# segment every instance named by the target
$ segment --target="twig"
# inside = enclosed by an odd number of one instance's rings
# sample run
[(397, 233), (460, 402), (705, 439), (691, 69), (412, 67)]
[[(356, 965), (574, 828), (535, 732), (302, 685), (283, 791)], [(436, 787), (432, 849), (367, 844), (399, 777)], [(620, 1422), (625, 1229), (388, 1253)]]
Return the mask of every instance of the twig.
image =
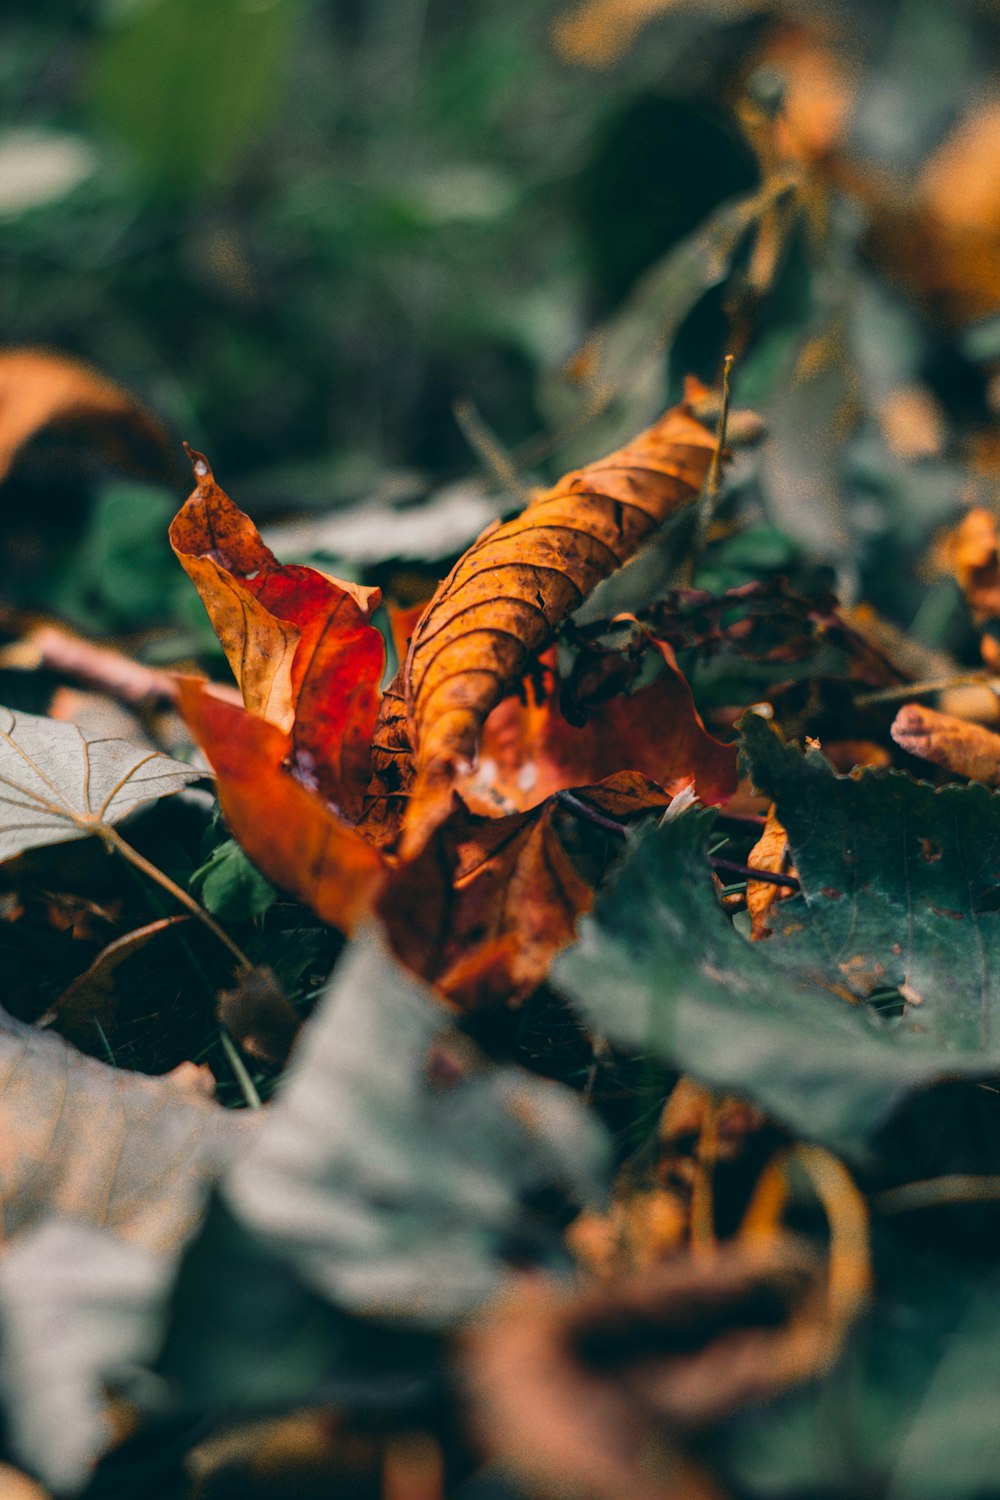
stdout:
[(568, 790), (563, 789), (556, 793), (557, 800), (578, 816), (620, 840), (627, 838), (627, 831), (624, 825), (594, 808)]
[(889, 1214), (927, 1209), (957, 1203), (981, 1203), (1000, 1199), (1000, 1176), (994, 1175), (983, 1176), (952, 1174), (933, 1179), (912, 1182), (873, 1194), (870, 1201), (873, 1212)]
[(241, 970), (248, 971), (254, 967), (243, 951), (205, 909), (187, 892), (125, 840), (116, 829), (107, 824), (101, 824), (95, 831), (107, 847), (117, 853), (169, 893), (208, 929), (236, 960)]
[(526, 506), (532, 497), (529, 490), (522, 482), (516, 463), (487, 425), (471, 400), (463, 399), (453, 401), (453, 412), (457, 423), (470, 446), (501, 488), (517, 495)]
[(723, 360), (721, 405), (713, 454), (697, 506), (694, 535), (684, 570), (684, 575), (689, 584), (693, 578), (696, 564), (704, 549), (711, 524), (715, 514), (721, 482), (721, 466), (725, 447), (729, 416), (730, 400), (730, 378), (734, 363), (734, 356), (728, 353)]
[(752, 880), (797, 891), (801, 889), (799, 880), (793, 876), (769, 871), (715, 856), (710, 856), (710, 862), (715, 869), (723, 870), (727, 873), (741, 876), (748, 881)]

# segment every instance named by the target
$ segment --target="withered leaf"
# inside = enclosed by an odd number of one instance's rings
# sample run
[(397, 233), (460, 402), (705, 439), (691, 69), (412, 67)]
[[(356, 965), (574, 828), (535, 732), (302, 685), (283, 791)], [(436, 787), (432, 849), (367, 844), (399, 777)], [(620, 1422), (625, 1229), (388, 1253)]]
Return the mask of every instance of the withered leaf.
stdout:
[(460, 807), (435, 833), (418, 858), (400, 866), (393, 874), (379, 907), (398, 956), (460, 1006), (497, 1003), (516, 1005), (542, 981), (555, 954), (573, 939), (577, 917), (589, 907), (593, 892), (571, 863), (552, 824), (556, 806), (552, 800), (538, 810), (496, 818), (481, 818)]
[(569, 723), (560, 709), (558, 680), (552, 660), (543, 661), (533, 683), (525, 683), (521, 696), (506, 697), (492, 712), (483, 727), (479, 761), (474, 771), (456, 777), (456, 789), (470, 808), (484, 814), (530, 809), (558, 791), (587, 786), (626, 771), (636, 772), (663, 788), (665, 800), (693, 781), (701, 800), (710, 804), (726, 800), (736, 789), (736, 752), (707, 733), (670, 645), (643, 633), (643, 637), (663, 658), (665, 669), (652, 683), (631, 695), (622, 692), (584, 705), (584, 723)]
[[(787, 869), (788, 849), (788, 834), (779, 821), (773, 804), (768, 810), (765, 826), (760, 837), (749, 853), (747, 862), (750, 868), (777, 873)], [(751, 939), (757, 941), (766, 938), (770, 933), (768, 916), (775, 902), (789, 892), (778, 886), (760, 881), (748, 880), (746, 888), (746, 902), (751, 921)]]
[(1000, 736), (981, 725), (910, 702), (900, 709), (891, 728), (892, 739), (903, 749), (946, 770), (993, 787), (1000, 787)]
[(52, 431), (97, 454), (110, 466), (144, 476), (168, 475), (173, 467), (166, 433), (132, 396), (88, 365), (39, 350), (17, 349), (0, 353), (0, 482), (4, 481), (24, 449), (41, 432)]
[(341, 582), (304, 565), (280, 565), (247, 516), (220, 489), (204, 456), (192, 454), (198, 485), (170, 526), (170, 539), (176, 555), (197, 588), (239, 684), (247, 709), (292, 735), (288, 761), (305, 785), (316, 787), (348, 816), (356, 817), (371, 773), (370, 749), (385, 662), (384, 640), (368, 619), (381, 598), (378, 590)]
[(229, 827), (247, 855), (272, 882), (312, 907), (323, 920), (347, 932), (370, 908), (384, 878), (385, 862), (381, 854), (330, 806), (318, 792), (309, 789), (288, 770), (289, 736), (273, 724), (217, 696), (205, 682), (187, 677), (180, 682), (180, 706), (186, 720), (216, 773), (219, 802)]
[(587, 597), (596, 584), (628, 560), (659, 523), (697, 497), (714, 451), (714, 437), (681, 403), (621, 450), (564, 477), (555, 487), (535, 499), (519, 517), (483, 532), (440, 586), (413, 635), (402, 679), (417, 774), (407, 815), (403, 852), (415, 854), (448, 811), (454, 778), (475, 764), (481, 730), (488, 716), (524, 672), (533, 655), (547, 643), (554, 629)]
[(87, 735), (73, 724), (0, 707), (0, 861), (11, 859), (27, 850), (98, 834), (102, 828), (109, 828), (145, 803), (168, 795), (200, 777), (202, 773), (159, 752), (125, 740)]
[[(667, 1500), (674, 1495), (718, 1496), (718, 1489), (685, 1452), (684, 1438), (744, 1405), (763, 1400), (804, 1377), (825, 1358), (823, 1317), (812, 1304), (817, 1268), (803, 1250), (779, 1242), (764, 1259), (736, 1244), (706, 1256), (677, 1255), (638, 1274), (570, 1294), (539, 1281), (525, 1282), (471, 1332), (464, 1362), (477, 1427), (488, 1451), (535, 1493), (584, 1500)], [(816, 1335), (806, 1341), (798, 1331), (808, 1317)]]
[(121, 936), (105, 946), (83, 973), (77, 976), (58, 998), (53, 1007), (60, 1035), (86, 1046), (93, 1041), (95, 1019), (106, 1031), (112, 1027), (117, 1012), (119, 969), (144, 948), (152, 940), (191, 918), (182, 914), (158, 919)]
[(217, 1004), (217, 1018), (238, 1042), (241, 1048), (252, 1056), (272, 1066), (283, 1066), (302, 1024), (301, 1018), (282, 988), (273, 970), (267, 966), (258, 966), (238, 975), (234, 988), (220, 992)]
[(179, 1079), (151, 1077), (111, 1067), (83, 1055), (54, 1034), (30, 1027), (0, 1012), (0, 1196), (3, 1206), (0, 1245), (45, 1219), (54, 1216), (112, 1230), (118, 1236), (155, 1253), (177, 1247), (198, 1220), (207, 1188), (248, 1139), (252, 1124), (248, 1116), (225, 1110)]

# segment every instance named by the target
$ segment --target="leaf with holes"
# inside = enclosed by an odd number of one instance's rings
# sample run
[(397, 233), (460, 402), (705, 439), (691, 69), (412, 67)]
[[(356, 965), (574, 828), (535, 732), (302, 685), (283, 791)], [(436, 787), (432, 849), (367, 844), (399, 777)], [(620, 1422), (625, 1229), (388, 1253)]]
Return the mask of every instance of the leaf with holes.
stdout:
[(615, 1042), (660, 1055), (709, 1084), (738, 1092), (805, 1137), (856, 1155), (909, 1092), (941, 1078), (990, 1074), (1000, 1068), (1000, 976), (988, 958), (1000, 937), (1000, 800), (979, 786), (935, 790), (900, 773), (879, 771), (839, 777), (821, 754), (785, 745), (763, 720), (748, 715), (742, 730), (754, 780), (774, 801), (803, 889), (771, 909), (769, 941), (750, 945), (736, 931), (718, 902), (707, 857), (713, 814), (694, 808), (639, 837), (590, 917), (582, 920), (580, 942), (554, 962), (551, 982), (576, 1002), (589, 1022)]
[(0, 707), (0, 863), (31, 849), (74, 840), (107, 830), (144, 804), (177, 791), (205, 774), (150, 748), (120, 739), (88, 736), (75, 725)]

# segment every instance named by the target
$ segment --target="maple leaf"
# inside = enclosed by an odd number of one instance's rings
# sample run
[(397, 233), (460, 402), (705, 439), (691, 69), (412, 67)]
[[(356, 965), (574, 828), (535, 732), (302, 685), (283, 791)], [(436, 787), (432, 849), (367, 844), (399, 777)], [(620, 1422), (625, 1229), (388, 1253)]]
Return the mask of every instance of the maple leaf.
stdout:
[(402, 677), (416, 776), (407, 810), (403, 855), (414, 855), (449, 809), (455, 777), (474, 765), (483, 724), (559, 625), (601, 581), (629, 559), (658, 524), (698, 496), (715, 448), (715, 439), (682, 402), (621, 450), (565, 476), (555, 487), (534, 499), (519, 517), (484, 531), (440, 586), (413, 634)]
[(381, 592), (342, 582), (306, 566), (279, 564), (249, 519), (218, 486), (205, 457), (191, 453), (198, 485), (170, 526), (170, 538), (175, 554), (196, 586), (235, 675), (247, 709), (289, 734), (288, 765), (305, 785), (316, 787), (347, 816), (356, 817), (371, 773), (370, 748), (386, 659), (382, 634), (368, 622)]
[(158, 752), (120, 739), (88, 735), (72, 724), (0, 707), (0, 861), (11, 859), (27, 850), (95, 835), (117, 844), (112, 827), (145, 803), (168, 795), (202, 776), (202, 772)]

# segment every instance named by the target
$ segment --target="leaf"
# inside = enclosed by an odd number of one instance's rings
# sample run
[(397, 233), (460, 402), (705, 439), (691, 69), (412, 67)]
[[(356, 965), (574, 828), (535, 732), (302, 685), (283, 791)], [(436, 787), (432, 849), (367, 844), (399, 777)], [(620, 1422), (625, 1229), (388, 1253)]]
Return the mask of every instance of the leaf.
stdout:
[(560, 1265), (564, 1255), (553, 1217), (532, 1205), (557, 1189), (573, 1203), (601, 1193), (608, 1153), (604, 1132), (568, 1090), (513, 1067), (496, 1067), (451, 1029), (446, 1011), (365, 937), (341, 959), (320, 1010), (305, 1028), (282, 1093), (271, 1109), (255, 1146), (230, 1174), (224, 1195), (238, 1218), (290, 1261), (306, 1283), (345, 1309), (434, 1327), (465, 1316), (488, 1296), (503, 1276), (505, 1259)]
[(185, 914), (161, 918), (125, 934), (106, 945), (86, 969), (71, 982), (53, 1005), (60, 1035), (85, 1047), (93, 1042), (95, 1020), (106, 1032), (113, 1026), (117, 1011), (121, 977), (118, 970), (138, 953), (153, 939), (191, 918)]
[[(670, 645), (640, 631), (639, 640), (659, 653), (666, 667), (652, 683), (632, 694), (617, 690), (610, 696), (574, 700), (574, 709), (584, 723), (569, 723), (560, 708), (558, 679), (552, 659), (543, 660), (533, 682), (523, 684), (521, 695), (508, 697), (495, 708), (483, 727), (479, 761), (474, 771), (456, 777), (456, 789), (471, 810), (486, 813), (528, 810), (558, 791), (591, 785), (623, 771), (636, 772), (658, 785), (665, 792), (664, 803), (685, 785), (695, 784), (702, 800), (709, 804), (726, 800), (736, 789), (736, 755), (733, 747), (724, 745), (707, 733)], [(623, 660), (620, 652), (607, 652), (611, 672)]]
[(905, 751), (954, 773), (995, 788), (1000, 786), (1000, 736), (981, 725), (930, 709), (920, 704), (912, 703), (902, 707), (891, 727), (892, 739)]
[(488, 715), (518, 679), (557, 627), (602, 579), (626, 562), (661, 521), (697, 497), (714, 449), (714, 439), (682, 403), (622, 450), (564, 477), (553, 489), (536, 498), (518, 518), (483, 532), (438, 589), (413, 636), (402, 677), (417, 775), (407, 815), (404, 854), (415, 854), (447, 811), (455, 777), (474, 765), (480, 733)]
[(0, 1392), (16, 1455), (59, 1494), (78, 1492), (99, 1456), (112, 1444), (115, 1434), (107, 1409), (107, 1387), (123, 1374), (155, 1356), (159, 1337), (159, 1314), (172, 1274), (170, 1259), (84, 1224), (48, 1217), (18, 1240), (0, 1261)]
[(984, 507), (973, 507), (968, 510), (955, 530), (946, 536), (941, 547), (942, 560), (953, 574), (974, 614), (980, 620), (1000, 617), (1000, 548), (998, 542), (996, 516)]
[(213, 915), (229, 921), (245, 921), (260, 915), (271, 907), (277, 898), (276, 890), (255, 867), (235, 839), (228, 839), (217, 845), (208, 858), (190, 877), (187, 887)]
[(385, 859), (315, 791), (308, 788), (288, 770), (289, 736), (269, 722), (216, 696), (201, 679), (180, 679), (180, 706), (186, 721), (217, 775), (219, 801), (228, 826), (249, 859), (274, 884), (312, 907), (324, 921), (346, 932), (369, 911), (384, 878)]
[(516, 1006), (543, 981), (555, 954), (572, 941), (578, 916), (590, 906), (593, 891), (568, 858), (553, 825), (557, 804), (553, 800), (532, 812), (483, 819), (458, 809), (435, 833), (420, 855), (394, 872), (379, 907), (397, 955), (447, 996), (466, 1008), (492, 1003)]
[[(787, 870), (788, 833), (778, 821), (773, 805), (768, 811), (765, 825), (760, 837), (751, 850), (747, 858), (748, 867), (777, 874)], [(787, 897), (788, 891), (779, 886), (761, 881), (748, 880), (746, 887), (746, 902), (751, 921), (751, 940), (758, 941), (770, 936), (769, 914), (776, 901)]]
[(279, 564), (251, 522), (219, 488), (203, 455), (191, 454), (199, 484), (170, 526), (173, 550), (197, 588), (239, 684), (247, 709), (291, 735), (290, 765), (306, 786), (317, 788), (351, 818), (357, 815), (371, 774), (370, 745), (378, 711), (380, 685), (385, 666), (384, 640), (368, 618), (380, 599), (379, 591), (339, 582), (309, 567)]
[[(784, 1243), (763, 1260), (737, 1244), (710, 1255), (677, 1254), (643, 1273), (566, 1293), (536, 1278), (523, 1284), (470, 1333), (465, 1353), (466, 1381), (471, 1388), (475, 1424), (485, 1447), (533, 1493), (573, 1494), (592, 1500), (663, 1500), (680, 1495), (709, 1500), (720, 1492), (700, 1471), (683, 1441), (740, 1406), (760, 1403), (823, 1363), (823, 1323), (804, 1308), (815, 1293), (816, 1266), (806, 1254)], [(806, 1316), (817, 1323), (804, 1347), (800, 1333)]]
[(56, 1035), (22, 1024), (0, 1011), (0, 1138), (5, 1143), (0, 1159), (0, 1200), (4, 1204), (0, 1240), (6, 1243), (53, 1215), (109, 1231), (156, 1254), (172, 1248), (185, 1238), (198, 1219), (207, 1187), (249, 1139), (249, 1118), (226, 1110), (170, 1077), (157, 1078), (110, 1067), (82, 1055)]
[(48, 432), (96, 454), (104, 464), (142, 476), (170, 475), (173, 467), (166, 433), (130, 394), (86, 364), (33, 349), (18, 349), (0, 353), (0, 482), (5, 480), (27, 446), (39, 435)]
[(162, 754), (121, 739), (88, 736), (74, 725), (0, 707), (0, 861), (8, 860), (28, 850), (102, 833), (146, 803), (177, 791), (204, 773)]
[[(591, 916), (582, 919), (578, 944), (555, 960), (549, 981), (578, 1004), (588, 1022), (614, 1042), (662, 1057), (708, 1084), (740, 1094), (803, 1137), (856, 1156), (907, 1093), (938, 1078), (991, 1073), (1000, 1063), (995, 1015), (999, 986), (988, 960), (999, 915), (978, 910), (996, 888), (1000, 866), (1000, 805), (981, 787), (934, 790), (893, 771), (840, 778), (817, 751), (804, 756), (781, 743), (764, 721), (747, 715), (744, 733), (756, 781), (774, 800), (803, 889), (771, 910), (772, 937), (765, 943), (747, 944), (734, 929), (717, 900), (707, 860), (712, 814), (694, 808), (637, 837)], [(901, 1016), (893, 1022), (857, 1000), (877, 988), (897, 989)]]

